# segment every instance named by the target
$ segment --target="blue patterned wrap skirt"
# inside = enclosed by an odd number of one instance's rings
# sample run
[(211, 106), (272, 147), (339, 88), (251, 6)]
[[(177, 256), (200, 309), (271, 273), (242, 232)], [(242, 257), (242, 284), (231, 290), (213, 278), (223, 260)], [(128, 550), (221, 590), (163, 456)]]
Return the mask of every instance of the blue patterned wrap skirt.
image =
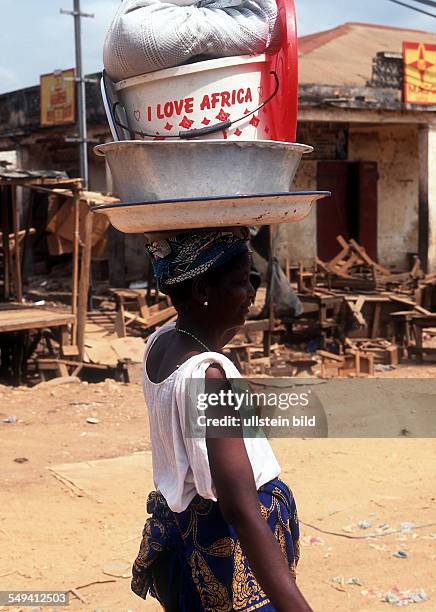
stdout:
[[(259, 610), (273, 612), (273, 607), (251, 571), (235, 531), (222, 517), (218, 503), (197, 496), (183, 513), (173, 513), (160, 493), (152, 492), (148, 498), (147, 511), (151, 516), (146, 522), (139, 553), (133, 567), (132, 590), (144, 600), (149, 594), (157, 599), (166, 611), (183, 612), (222, 612)], [(289, 566), (290, 573), (294, 576), (299, 558), (299, 528), (296, 506), (292, 493), (286, 484), (277, 478), (263, 486), (258, 492), (262, 514), (280, 545)]]

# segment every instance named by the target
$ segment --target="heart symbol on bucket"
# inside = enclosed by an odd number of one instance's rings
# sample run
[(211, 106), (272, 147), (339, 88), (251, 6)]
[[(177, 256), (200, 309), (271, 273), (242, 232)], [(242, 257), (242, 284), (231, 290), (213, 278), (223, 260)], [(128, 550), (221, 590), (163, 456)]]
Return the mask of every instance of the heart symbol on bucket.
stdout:
[(137, 122), (138, 121), (139, 123), (141, 115), (139, 110), (135, 110), (134, 112), (134, 116)]

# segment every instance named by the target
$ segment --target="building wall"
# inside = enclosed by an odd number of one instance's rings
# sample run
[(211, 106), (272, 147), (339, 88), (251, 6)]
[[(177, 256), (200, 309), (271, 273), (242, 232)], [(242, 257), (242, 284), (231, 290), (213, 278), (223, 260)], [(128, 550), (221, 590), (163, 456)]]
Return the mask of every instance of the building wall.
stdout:
[(428, 273), (436, 273), (436, 169), (436, 126), (431, 126), (427, 131), (426, 137), (424, 139), (423, 146), (427, 150), (420, 153), (425, 157), (425, 162), (426, 170), (428, 174), (425, 192), (425, 197), (428, 203), (429, 230), (428, 243)]
[(390, 126), (358, 127), (349, 127), (349, 160), (358, 161), (374, 161), (378, 163), (379, 180), (378, 185), (378, 245), (379, 261), (385, 265), (390, 265), (407, 270), (408, 262), (408, 253), (418, 253), (419, 201), (419, 158), (418, 127), (411, 125), (392, 125)]
[[(297, 223), (285, 224), (281, 227), (285, 240), (281, 241), (282, 246), (279, 250), (278, 255), (282, 258), (288, 256), (292, 264), (302, 261), (307, 265), (312, 265), (317, 253), (317, 245), (316, 204), (307, 218)], [(312, 160), (301, 161), (301, 163), (291, 188), (294, 191), (312, 191), (317, 189), (317, 162)], [(317, 206), (322, 206), (324, 201), (322, 200)]]
[(109, 192), (107, 181), (106, 162), (101, 158), (97, 158), (92, 152), (89, 158), (89, 190), (99, 192)]
[[(16, 151), (0, 151), (0, 162), (7, 162), (9, 165), (6, 166), (6, 169), (9, 170), (16, 169), (17, 167), (17, 155)], [(1, 163), (0, 163), (0, 167), (1, 167)]]

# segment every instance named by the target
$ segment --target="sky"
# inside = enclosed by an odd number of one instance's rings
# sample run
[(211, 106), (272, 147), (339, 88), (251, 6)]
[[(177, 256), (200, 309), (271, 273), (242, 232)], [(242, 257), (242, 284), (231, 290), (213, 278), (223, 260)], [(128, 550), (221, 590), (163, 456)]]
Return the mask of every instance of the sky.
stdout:
[[(38, 84), (40, 75), (59, 69), (68, 69), (74, 67), (74, 30), (72, 17), (60, 14), (60, 8), (72, 10), (74, 0), (0, 0), (2, 12), (2, 32), (0, 38), (0, 94)], [(296, 0), (299, 34), (303, 35), (331, 28), (349, 21), (368, 22), (435, 32), (436, 20), (384, 0), (307, 0)], [(95, 19), (83, 19), (83, 58), (85, 72), (89, 74), (102, 69), (102, 47), (106, 31), (121, 0), (82, 0), (82, 11), (95, 14)]]

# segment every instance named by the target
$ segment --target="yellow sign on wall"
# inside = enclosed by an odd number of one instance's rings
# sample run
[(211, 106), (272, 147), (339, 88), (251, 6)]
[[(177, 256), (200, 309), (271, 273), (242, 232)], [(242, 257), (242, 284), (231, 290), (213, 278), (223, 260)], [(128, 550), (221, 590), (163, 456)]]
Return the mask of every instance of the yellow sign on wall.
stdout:
[(75, 86), (75, 69), (59, 71), (50, 74), (40, 76), (40, 121), (41, 127), (59, 126), (75, 123), (76, 119)]
[(404, 101), (406, 104), (429, 105), (436, 105), (436, 44), (412, 42), (403, 42), (404, 68)]

